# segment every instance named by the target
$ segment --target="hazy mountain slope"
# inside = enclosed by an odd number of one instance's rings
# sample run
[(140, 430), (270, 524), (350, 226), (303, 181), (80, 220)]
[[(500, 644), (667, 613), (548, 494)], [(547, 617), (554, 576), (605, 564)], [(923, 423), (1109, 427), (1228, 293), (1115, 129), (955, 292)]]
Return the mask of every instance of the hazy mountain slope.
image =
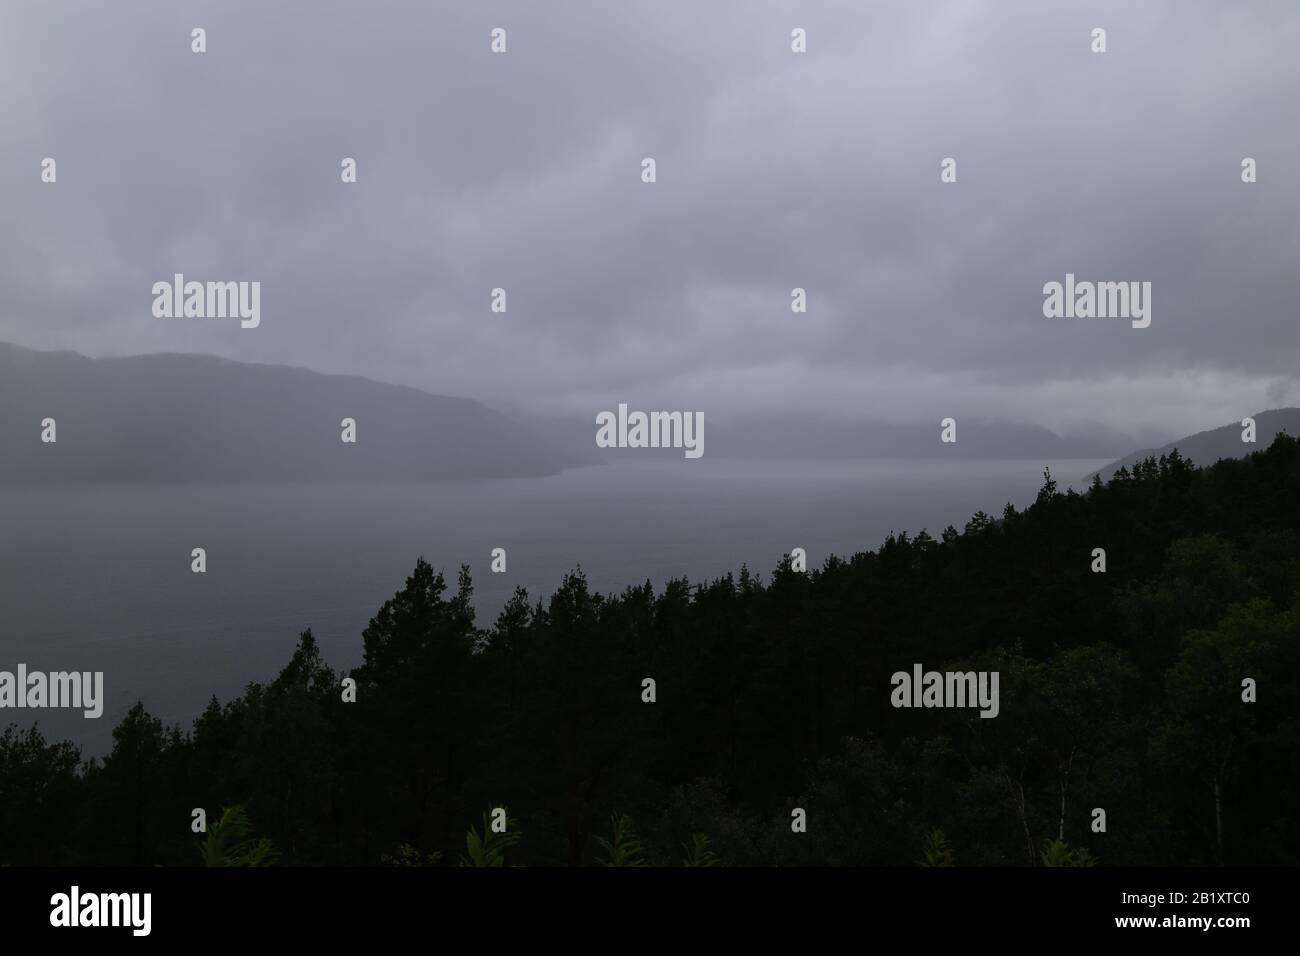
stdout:
[(897, 424), (880, 422), (840, 423), (797, 420), (768, 423), (749, 421), (719, 430), (712, 448), (717, 454), (732, 457), (883, 458), (972, 458), (995, 459), (1037, 458), (1105, 458), (1114, 447), (1083, 438), (1065, 438), (1042, 426), (1001, 421), (982, 421), (957, 415), (956, 443), (942, 443), (940, 421), (920, 424)]
[(1131, 469), (1136, 462), (1148, 457), (1166, 455), (1176, 448), (1182, 456), (1189, 458), (1196, 466), (1207, 466), (1222, 458), (1240, 458), (1269, 446), (1277, 432), (1284, 431), (1293, 436), (1300, 435), (1300, 408), (1292, 407), (1259, 412), (1253, 416), (1256, 422), (1256, 441), (1253, 445), (1242, 441), (1243, 427), (1239, 421), (1214, 429), (1183, 437), (1159, 448), (1137, 451), (1106, 466), (1097, 473), (1106, 481), (1122, 466)]
[[(844, 423), (813, 419), (754, 419), (719, 425), (705, 416), (705, 459), (889, 459), (912, 458), (1053, 459), (1083, 458), (1104, 459), (1133, 444), (1132, 439), (1087, 435), (1062, 436), (1042, 426), (958, 419), (956, 444), (941, 443), (939, 422), (905, 425), (876, 422)], [(587, 461), (607, 461), (631, 457), (682, 458), (681, 449), (600, 449), (595, 446), (596, 427), (594, 413), (590, 421), (557, 418), (528, 420), (532, 427), (568, 456)]]
[[(240, 363), (204, 355), (163, 354), (95, 360), (71, 352), (39, 352), (0, 343), (0, 480), (246, 480), (427, 479), (532, 476), (554, 473), (571, 462), (523, 426), (473, 400), (440, 396), (351, 376), (326, 375), (291, 367)], [(357, 421), (357, 444), (342, 443), (340, 421), (347, 416)], [(41, 421), (48, 417), (57, 421), (57, 444), (41, 443)]]

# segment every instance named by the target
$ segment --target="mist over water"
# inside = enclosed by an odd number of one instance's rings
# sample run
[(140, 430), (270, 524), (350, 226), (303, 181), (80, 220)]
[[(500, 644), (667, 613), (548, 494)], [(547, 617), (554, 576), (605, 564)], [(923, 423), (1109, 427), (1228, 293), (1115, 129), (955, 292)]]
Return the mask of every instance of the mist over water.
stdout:
[[(5, 487), (0, 493), (0, 602), (6, 629), (0, 633), (0, 669), (104, 671), (104, 717), (89, 721), (73, 710), (5, 710), (0, 720), (26, 726), (35, 718), (47, 737), (73, 739), (91, 756), (108, 752), (113, 728), (137, 698), (166, 723), (189, 724), (213, 694), (228, 700), (252, 680), (270, 681), (288, 661), (300, 632), (310, 626), (331, 666), (346, 670), (361, 661), (361, 632), (377, 609), (400, 588), (420, 554), (445, 573), (452, 592), (461, 563), (471, 566), (480, 626), (489, 626), (516, 585), (545, 600), (567, 572), (581, 565), (593, 590), (612, 593), (649, 580), (659, 590), (671, 576), (700, 581), (738, 571), (743, 562), (764, 578), (793, 547), (805, 547), (811, 569), (831, 555), (875, 549), (890, 531), (939, 534), (948, 523), (960, 529), (977, 509), (998, 516), (1008, 500), (1021, 507), (1033, 501), (1048, 465), (1063, 489), (1106, 461), (700, 461), (638, 461), (576, 469), (545, 478), (422, 484), (115, 484)], [(490, 574), (490, 553), (495, 546), (507, 549), (508, 573)], [(197, 546), (207, 551), (207, 574), (192, 574), (190, 553)]]

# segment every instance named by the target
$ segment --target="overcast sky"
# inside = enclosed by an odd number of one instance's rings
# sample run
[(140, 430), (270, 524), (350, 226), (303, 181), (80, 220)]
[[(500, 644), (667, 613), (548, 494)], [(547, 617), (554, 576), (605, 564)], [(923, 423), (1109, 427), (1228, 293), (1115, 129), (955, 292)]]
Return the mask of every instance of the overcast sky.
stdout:
[[(793, 412), (908, 422), (981, 415), (1065, 428), (1084, 420), (1178, 435), (1300, 400), (1300, 57), (1300, 6), (1292, 2), (1063, 2), (563, 0), (353, 3), (4, 0), (0, 24), (0, 341), (100, 355), (186, 350), (356, 374), (480, 399), (497, 407), (587, 417), (614, 405), (700, 410), (715, 420)], [(1042, 286), (1070, 272), (1082, 279), (1151, 281), (1152, 324), (1139, 331), (1123, 320), (1044, 318)], [(261, 281), (261, 323), (153, 318), (151, 285), (178, 272), (191, 279)], [(791, 314), (790, 289), (807, 288), (809, 313)], [(356, 157), (359, 183), (340, 183), (341, 158)], [(508, 53), (489, 52), (491, 28), (507, 29)], [(190, 53), (190, 29), (207, 29), (208, 53)], [(489, 311), (490, 289), (507, 289), (508, 313)], [(957, 159), (958, 182), (940, 183), (940, 160)], [(1241, 183), (1241, 159), (1256, 158), (1259, 182)], [(790, 52), (792, 28), (807, 30), (808, 54)], [(57, 160), (57, 184), (40, 183), (41, 159)], [(641, 159), (655, 157), (659, 182), (641, 183)], [(1106, 28), (1108, 52), (1090, 52), (1092, 28)]]

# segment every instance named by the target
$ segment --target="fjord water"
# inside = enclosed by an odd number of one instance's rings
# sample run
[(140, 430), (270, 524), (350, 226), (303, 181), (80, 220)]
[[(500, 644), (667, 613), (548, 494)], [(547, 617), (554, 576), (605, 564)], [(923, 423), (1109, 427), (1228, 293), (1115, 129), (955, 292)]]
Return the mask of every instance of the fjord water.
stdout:
[[(812, 568), (831, 555), (875, 549), (890, 532), (961, 528), (977, 509), (998, 517), (1008, 500), (1021, 508), (1034, 500), (1047, 464), (1063, 489), (1106, 461), (879, 460), (811, 462), (706, 460), (627, 462), (570, 470), (550, 477), (454, 483), (184, 484), (73, 484), (0, 486), (0, 670), (104, 671), (104, 716), (88, 721), (79, 711), (2, 709), (0, 724), (37, 722), (47, 737), (74, 739), (89, 757), (111, 749), (111, 730), (138, 698), (155, 717), (187, 727), (213, 694), (227, 700), (251, 680), (271, 680), (288, 660), (300, 632), (310, 626), (335, 669), (354, 667), (362, 657), (361, 632), (372, 615), (401, 586), (420, 554), (445, 573), (453, 592), (459, 564), (471, 566), (480, 626), (488, 626), (517, 585), (544, 600), (568, 571), (581, 566), (593, 590), (610, 593), (649, 580), (658, 590), (670, 576), (704, 581), (747, 566), (766, 578), (785, 552), (803, 546)], [(491, 550), (507, 549), (507, 573), (489, 573)], [(191, 573), (191, 550), (206, 549), (207, 573)]]

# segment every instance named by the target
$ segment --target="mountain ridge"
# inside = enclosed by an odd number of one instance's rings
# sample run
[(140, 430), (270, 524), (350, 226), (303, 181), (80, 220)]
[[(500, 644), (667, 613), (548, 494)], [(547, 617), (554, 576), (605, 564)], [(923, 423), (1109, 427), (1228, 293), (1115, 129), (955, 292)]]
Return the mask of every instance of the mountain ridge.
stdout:
[[(434, 394), (410, 386), (389, 384), (354, 375), (323, 373), (296, 366), (242, 362), (208, 354), (170, 353), (93, 358), (68, 350), (44, 352), (0, 342), (0, 481), (211, 480), (424, 480), (544, 476), (578, 464), (521, 423), (474, 399)], [(342, 419), (356, 419), (357, 443), (342, 442)], [(56, 442), (42, 443), (42, 420), (54, 418)]]
[(1150, 457), (1168, 456), (1174, 449), (1198, 466), (1204, 467), (1224, 458), (1240, 458), (1267, 447), (1279, 431), (1293, 436), (1300, 435), (1300, 407), (1287, 407), (1260, 411), (1253, 415), (1256, 427), (1255, 443), (1242, 442), (1243, 424), (1237, 422), (1191, 434), (1156, 448), (1148, 448), (1133, 452), (1084, 477), (1089, 482), (1097, 474), (1106, 482), (1123, 466), (1131, 471), (1135, 464)]

